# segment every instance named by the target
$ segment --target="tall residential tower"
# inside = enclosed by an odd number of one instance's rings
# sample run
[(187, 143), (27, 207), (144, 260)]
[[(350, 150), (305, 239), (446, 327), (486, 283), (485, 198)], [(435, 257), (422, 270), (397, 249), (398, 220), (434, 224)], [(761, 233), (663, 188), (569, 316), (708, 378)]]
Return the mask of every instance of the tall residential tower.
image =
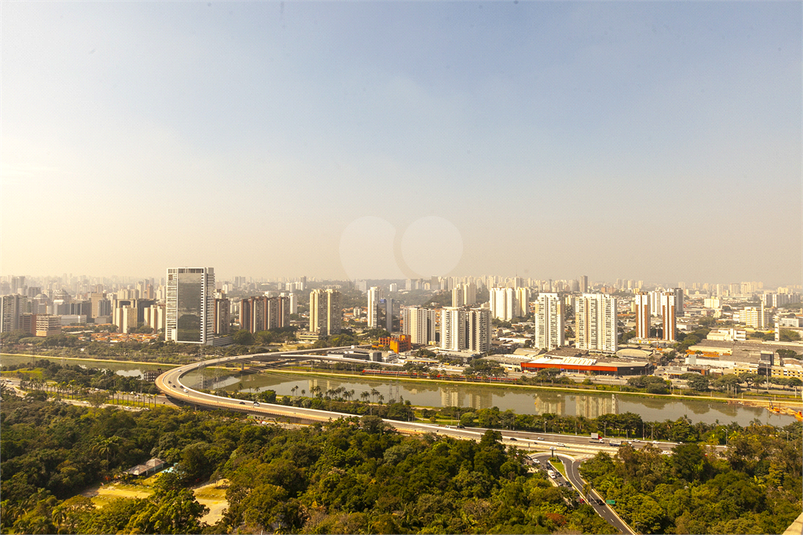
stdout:
[(541, 349), (551, 350), (565, 345), (564, 318), (564, 309), (563, 302), (557, 293), (540, 293), (536, 302), (535, 319), (535, 330), (534, 347)]
[(576, 300), (576, 310), (575, 314), (577, 331), (576, 336), (576, 347), (580, 349), (610, 353), (614, 353), (618, 350), (617, 339), (617, 298), (602, 294), (584, 294)]
[(341, 295), (338, 291), (331, 289), (315, 289), (310, 294), (309, 331), (318, 333), (322, 336), (327, 336), (340, 333), (342, 326), (342, 316)]
[(167, 268), (167, 295), (165, 340), (181, 343), (211, 344), (213, 339), (214, 326), (215, 279), (214, 268), (208, 267)]

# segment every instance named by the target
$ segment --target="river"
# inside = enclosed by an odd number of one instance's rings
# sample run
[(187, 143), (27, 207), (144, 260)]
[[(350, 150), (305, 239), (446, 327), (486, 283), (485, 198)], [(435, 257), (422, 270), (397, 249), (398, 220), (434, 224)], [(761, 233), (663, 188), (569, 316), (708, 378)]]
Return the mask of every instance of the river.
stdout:
[(354, 392), (352, 399), (360, 400), (363, 392), (378, 391), (385, 401), (404, 399), (417, 406), (441, 407), (450, 406), (479, 409), (497, 407), (502, 411), (510, 409), (519, 414), (538, 414), (549, 413), (594, 418), (603, 414), (632, 412), (640, 415), (644, 421), (674, 420), (686, 415), (692, 422), (719, 423), (735, 422), (744, 426), (757, 419), (762, 423), (782, 426), (796, 421), (792, 416), (773, 413), (763, 408), (694, 399), (683, 400), (607, 393), (577, 393), (460, 383), (452, 384), (399, 381), (388, 379), (311, 377), (303, 374), (278, 373), (269, 371), (251, 374), (243, 374), (220, 369), (208, 369), (188, 374), (185, 382), (189, 386), (214, 390), (257, 392), (271, 389), (280, 395), (311, 395), (312, 387), (319, 386), (322, 392), (339, 388)]
[[(632, 412), (640, 415), (644, 421), (656, 421), (673, 420), (686, 415), (692, 422), (723, 423), (735, 422), (744, 426), (755, 420), (778, 426), (786, 425), (795, 421), (794, 417), (770, 412), (763, 408), (703, 400), (686, 400), (604, 393), (576, 393), (459, 383), (453, 384), (399, 381), (388, 379), (311, 377), (303, 374), (290, 374), (267, 371), (258, 373), (244, 373), (216, 368), (210, 368), (185, 375), (185, 384), (192, 387), (216, 390), (257, 392), (271, 389), (280, 395), (311, 395), (313, 387), (318, 386), (323, 392), (340, 388), (355, 392), (352, 399), (360, 400), (363, 392), (378, 391), (385, 401), (404, 399), (417, 406), (441, 407), (450, 406), (479, 409), (497, 407), (502, 411), (510, 409), (519, 414), (538, 414), (549, 413), (593, 418), (603, 414)], [(51, 361), (81, 365), (92, 369), (110, 369), (121, 375), (142, 377), (143, 371), (172, 367), (167, 365), (118, 362), (79, 361), (50, 357)], [(5, 365), (31, 362), (32, 358), (2, 355), (0, 362)]]

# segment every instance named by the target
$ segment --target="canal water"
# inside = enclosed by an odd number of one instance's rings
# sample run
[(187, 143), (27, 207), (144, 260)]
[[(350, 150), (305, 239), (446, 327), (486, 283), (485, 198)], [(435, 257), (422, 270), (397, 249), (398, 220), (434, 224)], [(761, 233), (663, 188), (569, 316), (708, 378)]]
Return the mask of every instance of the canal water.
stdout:
[[(644, 421), (656, 421), (673, 420), (685, 416), (693, 422), (750, 424), (753, 420), (778, 426), (786, 425), (795, 421), (792, 416), (772, 413), (763, 408), (700, 400), (678, 400), (605, 393), (584, 394), (461, 383), (453, 384), (411, 382), (357, 377), (353, 378), (330, 378), (272, 372), (246, 373), (216, 368), (209, 368), (189, 373), (183, 381), (190, 387), (214, 390), (257, 392), (273, 389), (279, 395), (312, 395), (313, 389), (319, 387), (322, 393), (340, 388), (353, 393), (352, 399), (361, 401), (363, 392), (367, 392), (369, 400), (409, 400), (413, 405), (439, 408), (449, 406), (478, 409), (496, 407), (503, 411), (510, 409), (519, 414), (540, 414), (549, 413), (593, 418), (603, 414), (633, 412), (640, 415)], [(168, 365), (113, 362), (80, 361), (50, 357), (46, 360), (62, 363), (79, 364), (88, 368), (113, 370), (120, 375), (142, 377), (145, 370), (168, 369)], [(32, 362), (32, 357), (4, 356), (0, 357), (0, 363), (7, 365)]]

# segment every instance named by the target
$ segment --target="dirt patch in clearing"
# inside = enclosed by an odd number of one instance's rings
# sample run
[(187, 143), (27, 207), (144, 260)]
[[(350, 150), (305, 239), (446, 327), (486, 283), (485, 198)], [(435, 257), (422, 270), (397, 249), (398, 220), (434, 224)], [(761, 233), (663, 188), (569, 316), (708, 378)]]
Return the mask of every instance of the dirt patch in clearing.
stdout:
[[(96, 507), (102, 507), (117, 498), (147, 498), (154, 492), (153, 486), (159, 476), (158, 474), (134, 483), (113, 482), (88, 489), (80, 494), (91, 498)], [(209, 512), (201, 518), (201, 522), (211, 525), (215, 524), (223, 518), (223, 513), (227, 509), (226, 490), (229, 484), (228, 480), (223, 479), (213, 483), (194, 488), (193, 492), (198, 502), (209, 508)]]
[(214, 483), (202, 486), (194, 489), (195, 496), (198, 502), (209, 508), (209, 512), (201, 518), (201, 522), (210, 525), (214, 525), (223, 518), (223, 512), (228, 508), (228, 503), (225, 496), (228, 485), (228, 480), (221, 480)]
[(90, 495), (94, 504), (100, 508), (104, 505), (117, 498), (146, 498), (152, 494), (153, 490), (150, 486), (135, 484), (116, 482), (115, 483), (105, 484), (89, 492), (95, 491)]

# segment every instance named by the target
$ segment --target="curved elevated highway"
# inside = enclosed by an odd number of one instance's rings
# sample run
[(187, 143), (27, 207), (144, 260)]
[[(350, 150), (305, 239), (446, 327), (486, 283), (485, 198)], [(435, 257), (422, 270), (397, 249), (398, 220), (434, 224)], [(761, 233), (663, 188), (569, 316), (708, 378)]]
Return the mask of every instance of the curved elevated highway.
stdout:
[[(182, 379), (187, 373), (210, 366), (257, 360), (271, 360), (292, 358), (307, 359), (312, 358), (342, 362), (365, 364), (364, 360), (317, 355), (322, 349), (252, 354), (212, 359), (175, 368), (164, 373), (156, 379), (156, 386), (166, 395), (174, 400), (205, 408), (234, 410), (267, 416), (278, 416), (301, 421), (325, 422), (336, 419), (354, 416), (350, 414), (258, 402), (258, 403), (219, 396), (198, 391), (182, 383)], [(424, 432), (437, 432), (443, 428), (436, 425), (386, 420), (387, 423), (400, 430)], [(455, 430), (460, 433), (449, 433), (466, 438), (474, 438), (478, 433), (473, 431)], [(333, 348), (324, 348), (326, 352), (351, 349), (355, 346), (345, 346)]]

